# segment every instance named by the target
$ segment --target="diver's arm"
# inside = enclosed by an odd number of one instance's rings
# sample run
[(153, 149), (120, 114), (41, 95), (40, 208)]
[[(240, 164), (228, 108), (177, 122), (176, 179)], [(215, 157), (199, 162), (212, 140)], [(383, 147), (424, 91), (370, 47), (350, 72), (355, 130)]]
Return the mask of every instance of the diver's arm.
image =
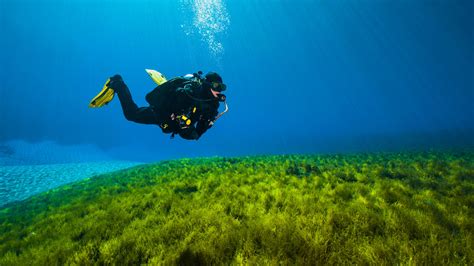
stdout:
[(197, 140), (212, 126), (209, 120), (199, 120), (196, 125), (196, 128), (195, 126), (191, 126), (187, 128), (180, 130), (179, 135), (183, 138), (189, 140)]
[(206, 112), (201, 116), (196, 125), (196, 131), (199, 137), (201, 136), (209, 129), (213, 126), (213, 121), (215, 121), (216, 117), (218, 114), (218, 109), (219, 105), (211, 107), (212, 108)]
[(207, 120), (199, 120), (196, 126), (196, 133), (197, 133), (199, 137), (203, 135), (208, 129), (212, 127), (212, 125), (211, 121), (206, 119)]
[(191, 140), (195, 140), (199, 139), (200, 135), (197, 132), (195, 127), (194, 126), (190, 126), (189, 128), (183, 129), (179, 131), (179, 135), (184, 139)]

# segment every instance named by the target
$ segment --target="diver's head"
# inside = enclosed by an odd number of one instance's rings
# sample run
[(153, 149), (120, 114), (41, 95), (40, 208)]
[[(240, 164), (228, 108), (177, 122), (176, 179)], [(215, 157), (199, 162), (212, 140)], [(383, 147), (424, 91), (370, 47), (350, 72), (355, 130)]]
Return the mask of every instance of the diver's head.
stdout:
[(211, 90), (219, 93), (226, 90), (226, 86), (223, 82), (222, 78), (221, 77), (218, 73), (214, 72), (208, 72), (205, 76), (205, 81), (208, 82)]

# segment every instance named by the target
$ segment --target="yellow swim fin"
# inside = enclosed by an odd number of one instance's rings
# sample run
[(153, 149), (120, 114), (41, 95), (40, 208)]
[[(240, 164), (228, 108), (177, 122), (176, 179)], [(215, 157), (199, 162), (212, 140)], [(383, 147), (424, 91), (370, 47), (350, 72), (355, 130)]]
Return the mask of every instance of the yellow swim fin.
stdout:
[(103, 88), (91, 101), (89, 105), (89, 107), (94, 108), (101, 107), (107, 104), (111, 101), (113, 100), (115, 92), (112, 88), (108, 87), (109, 83), (110, 83), (110, 79), (108, 79), (105, 84)]
[(164, 75), (159, 72), (155, 70), (149, 69), (145, 69), (145, 70), (153, 81), (158, 85), (160, 85), (166, 82), (167, 80)]

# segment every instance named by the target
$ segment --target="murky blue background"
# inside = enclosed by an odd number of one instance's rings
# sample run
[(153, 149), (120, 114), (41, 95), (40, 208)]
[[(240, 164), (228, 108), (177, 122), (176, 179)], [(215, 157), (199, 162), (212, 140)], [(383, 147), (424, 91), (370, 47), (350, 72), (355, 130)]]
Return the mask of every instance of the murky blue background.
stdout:
[[(181, 157), (224, 155), (246, 155), (268, 153), (308, 153), (456, 147), (473, 146), (474, 110), (473, 1), (444, 0), (410, 1), (380, 0), (366, 1), (278, 1), (274, 0), (222, 1), (215, 0), (173, 1), (118, 0), (110, 1), (84, 0), (58, 1), (0, 0), (0, 141), (21, 140), (29, 142), (52, 141), (64, 145), (96, 145), (118, 159), (148, 161)], [(107, 77), (120, 72), (139, 105), (146, 105), (144, 95), (155, 87), (145, 72), (145, 67), (159, 70), (169, 78), (199, 70), (220, 72), (228, 86), (227, 96), (230, 109), (199, 141), (172, 140), (156, 126), (135, 124), (125, 120), (117, 98), (105, 108), (90, 109), (87, 104), (100, 90)]]

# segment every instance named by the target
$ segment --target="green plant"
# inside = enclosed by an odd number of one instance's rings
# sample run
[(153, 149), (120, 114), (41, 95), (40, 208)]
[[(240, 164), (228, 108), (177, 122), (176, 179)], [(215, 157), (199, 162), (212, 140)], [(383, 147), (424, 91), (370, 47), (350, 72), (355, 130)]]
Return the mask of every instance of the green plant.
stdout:
[(0, 265), (57, 264), (185, 264), (189, 263), (212, 264), (469, 264), (474, 263), (473, 250), (474, 152), (409, 152), (401, 153), (350, 154), (342, 155), (298, 155), (188, 159), (161, 162), (99, 176), (59, 188), (7, 206), (0, 210)]

